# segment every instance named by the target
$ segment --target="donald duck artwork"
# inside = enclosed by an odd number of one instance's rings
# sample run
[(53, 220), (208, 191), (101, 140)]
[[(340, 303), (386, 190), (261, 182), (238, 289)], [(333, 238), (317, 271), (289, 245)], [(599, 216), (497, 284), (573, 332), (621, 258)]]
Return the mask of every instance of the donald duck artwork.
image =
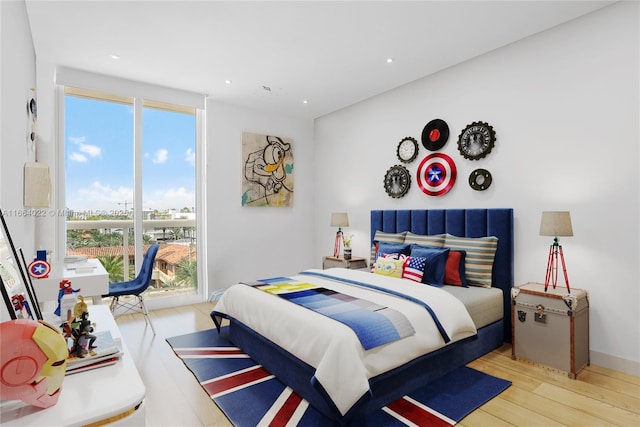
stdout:
[(293, 164), (292, 141), (288, 139), (275, 136), (243, 133), (244, 178), (243, 183), (242, 206), (291, 206), (293, 199)]

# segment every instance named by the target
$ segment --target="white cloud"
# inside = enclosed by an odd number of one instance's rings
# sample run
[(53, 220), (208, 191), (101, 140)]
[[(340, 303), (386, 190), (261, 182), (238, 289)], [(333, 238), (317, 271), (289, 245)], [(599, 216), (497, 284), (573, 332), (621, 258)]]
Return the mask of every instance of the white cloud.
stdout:
[(168, 150), (164, 149), (160, 149), (155, 152), (155, 153), (152, 159), (152, 162), (157, 164), (161, 164), (165, 163), (168, 159)]
[(74, 162), (83, 163), (87, 162), (88, 160), (86, 156), (80, 153), (76, 152), (71, 152), (68, 157), (70, 161)]
[(91, 157), (99, 157), (101, 154), (101, 148), (97, 146), (93, 145), (85, 144), (80, 144), (79, 149), (80, 151), (85, 153), (89, 155)]
[(193, 149), (189, 148), (185, 153), (185, 161), (191, 165), (191, 166), (195, 166), (195, 152)]
[(130, 203), (133, 201), (133, 189), (128, 187), (122, 186), (116, 188), (109, 185), (105, 185), (98, 181), (94, 181), (89, 187), (81, 188), (74, 194), (68, 195), (66, 204), (70, 209), (79, 210), (120, 210), (124, 209), (124, 205), (117, 204), (122, 203), (126, 201)]
[[(99, 210), (105, 211), (124, 210), (124, 201), (128, 202), (127, 209), (132, 208), (133, 196), (133, 189), (125, 186), (116, 187), (96, 181), (88, 186), (80, 189), (73, 194), (68, 194), (66, 205), (71, 209), (79, 211), (95, 212)], [(143, 206), (146, 208), (162, 210), (174, 208), (179, 210), (184, 207), (195, 207), (195, 193), (188, 191), (183, 187), (166, 189), (143, 194)]]
[[(101, 157), (101, 147), (94, 145), (89, 144), (85, 144), (86, 137), (82, 136), (80, 137), (70, 137), (68, 138), (70, 142), (78, 146), (78, 150), (83, 153), (87, 154), (90, 158)], [(77, 162), (87, 162), (88, 160), (87, 156), (74, 151), (69, 156), (69, 160)]]
[(183, 186), (178, 188), (173, 188), (165, 190), (160, 190), (156, 191), (152, 194), (145, 194), (143, 203), (145, 207), (149, 207), (153, 209), (163, 210), (172, 208), (179, 209), (186, 207), (190, 208), (195, 206), (195, 193), (187, 191)]

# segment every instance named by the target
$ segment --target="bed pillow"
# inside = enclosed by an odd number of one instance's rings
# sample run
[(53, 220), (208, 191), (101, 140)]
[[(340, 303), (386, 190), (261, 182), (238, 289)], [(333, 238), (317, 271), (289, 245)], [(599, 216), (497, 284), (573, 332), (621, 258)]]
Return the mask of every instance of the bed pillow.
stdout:
[(409, 255), (411, 249), (409, 244), (392, 243), (382, 242), (378, 242), (376, 246), (376, 250), (375, 259), (382, 255), (389, 254), (398, 254)]
[(415, 256), (408, 256), (404, 264), (404, 268), (402, 274), (402, 278), (408, 279), (422, 284), (424, 274), (424, 270), (427, 263), (427, 258)]
[(404, 243), (405, 237), (407, 233), (406, 231), (399, 233), (390, 233), (384, 232), (377, 230), (374, 236), (374, 242), (400, 243)]
[(445, 234), (427, 235), (421, 235), (410, 232), (407, 232), (405, 238), (404, 243), (424, 245), (430, 246), (443, 247), (445, 239)]
[(450, 250), (447, 259), (445, 269), (444, 284), (456, 286), (468, 287), (465, 275), (465, 265), (466, 251), (460, 251)]
[(401, 244), (404, 243), (405, 236), (407, 232), (395, 233), (388, 233), (377, 230), (374, 235), (373, 243), (371, 249), (371, 253), (370, 257), (371, 263), (372, 266), (377, 257), (378, 247), (377, 247), (379, 242), (393, 243), (397, 243)]
[(446, 262), (450, 249), (423, 245), (413, 244), (410, 246), (411, 252), (410, 256), (421, 257), (426, 259), (422, 281), (422, 283), (429, 284), (435, 286), (442, 286), (444, 283), (444, 277)]
[(406, 257), (398, 254), (389, 254), (387, 255), (383, 255), (378, 257), (372, 268), (372, 273), (392, 277), (401, 278), (403, 271)]
[(453, 250), (463, 250), (466, 252), (465, 263), (465, 274), (468, 285), (487, 287), (491, 287), (492, 283), (492, 270), (497, 248), (498, 238), (494, 236), (482, 237), (476, 238), (460, 237), (447, 234), (445, 237), (445, 246)]

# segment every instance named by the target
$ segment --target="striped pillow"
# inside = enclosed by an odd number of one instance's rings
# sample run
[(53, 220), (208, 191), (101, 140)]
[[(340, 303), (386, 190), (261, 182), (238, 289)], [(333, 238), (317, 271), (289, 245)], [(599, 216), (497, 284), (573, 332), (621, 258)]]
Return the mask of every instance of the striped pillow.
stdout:
[(421, 235), (410, 232), (407, 232), (405, 238), (404, 243), (417, 244), (422, 245), (442, 247), (444, 246), (445, 238), (446, 234), (426, 235)]
[(474, 238), (460, 237), (446, 234), (444, 246), (454, 250), (466, 251), (465, 264), (465, 273), (467, 281), (469, 285), (485, 287), (491, 287), (492, 283), (492, 271), (495, 255), (497, 248), (498, 238), (494, 236)]
[(404, 243), (405, 237), (408, 232), (394, 233), (388, 233), (377, 230), (374, 236), (374, 242), (400, 243)]

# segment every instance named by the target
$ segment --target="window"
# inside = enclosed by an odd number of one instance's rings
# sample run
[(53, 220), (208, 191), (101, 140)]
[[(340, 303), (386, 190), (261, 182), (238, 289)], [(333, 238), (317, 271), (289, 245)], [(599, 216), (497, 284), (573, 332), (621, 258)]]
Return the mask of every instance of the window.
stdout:
[(196, 109), (158, 102), (121, 96), (66, 86), (64, 92), (64, 152), (66, 227), (66, 254), (81, 254), (100, 259), (109, 272), (111, 281), (127, 280), (133, 278), (149, 245), (156, 242), (160, 245), (154, 268), (154, 280), (147, 292), (150, 306), (154, 297), (161, 297), (202, 293), (198, 286), (198, 270), (196, 153), (198, 145), (197, 118)]

